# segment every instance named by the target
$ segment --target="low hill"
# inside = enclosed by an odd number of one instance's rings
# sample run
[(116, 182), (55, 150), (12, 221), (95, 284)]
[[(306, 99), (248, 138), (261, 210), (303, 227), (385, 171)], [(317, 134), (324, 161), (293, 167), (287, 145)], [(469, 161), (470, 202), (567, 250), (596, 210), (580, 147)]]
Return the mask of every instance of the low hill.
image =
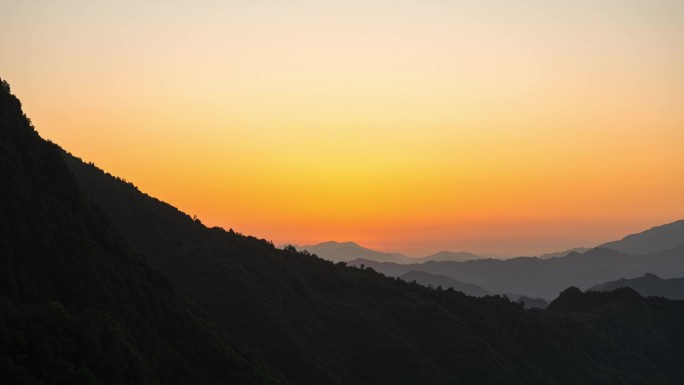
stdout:
[(616, 289), (625, 287), (630, 288), (645, 296), (658, 296), (671, 299), (684, 300), (684, 278), (679, 278), (663, 279), (654, 274), (648, 273), (641, 277), (629, 279), (624, 278), (594, 286), (588, 289), (594, 291), (612, 291)]
[(414, 281), (419, 284), (436, 288), (440, 287), (443, 289), (451, 288), (455, 290), (474, 297), (480, 297), (491, 294), (490, 292), (476, 285), (461, 282), (445, 276), (416, 271), (411, 271), (400, 276), (401, 279), (408, 282), (412, 282)]
[(167, 278), (149, 268), (143, 257), (132, 249), (88, 197), (81, 192), (58, 147), (40, 138), (22, 111), (20, 101), (11, 94), (8, 83), (0, 81), (0, 382), (7, 384), (246, 384), (271, 383), (268, 372), (236, 350), (224, 334), (196, 307), (174, 289)]

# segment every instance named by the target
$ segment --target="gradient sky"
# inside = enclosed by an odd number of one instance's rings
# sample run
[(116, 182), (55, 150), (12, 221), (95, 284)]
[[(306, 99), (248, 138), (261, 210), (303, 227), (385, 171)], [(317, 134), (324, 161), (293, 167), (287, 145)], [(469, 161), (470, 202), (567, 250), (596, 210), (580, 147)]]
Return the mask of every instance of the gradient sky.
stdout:
[(375, 249), (418, 255), (444, 250), (464, 250), (491, 255), (529, 255), (579, 246), (591, 246), (684, 217), (684, 0), (440, 1), (8, 1), (0, 3), (0, 76), (8, 81), (41, 135), (205, 222), (282, 243), (310, 244), (330, 240), (352, 240)]

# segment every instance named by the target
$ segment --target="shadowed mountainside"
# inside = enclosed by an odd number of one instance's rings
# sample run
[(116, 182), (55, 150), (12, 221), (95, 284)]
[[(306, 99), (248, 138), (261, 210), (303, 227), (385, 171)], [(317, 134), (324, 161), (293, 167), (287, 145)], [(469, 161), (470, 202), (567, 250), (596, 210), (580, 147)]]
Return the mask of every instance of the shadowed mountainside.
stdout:
[[(171, 206), (139, 192), (135, 187), (65, 154), (81, 185), (153, 265), (168, 275), (179, 289), (205, 308), (225, 331), (252, 348), (252, 352), (278, 368), (294, 384), (576, 384), (594, 380), (604, 384), (669, 383), (684, 381), (684, 372), (668, 362), (684, 359), (679, 329), (671, 330), (668, 323), (648, 325), (659, 338), (658, 346), (671, 358), (662, 364), (641, 353), (641, 345), (625, 346), (592, 325), (613, 317), (609, 312), (596, 320), (587, 321), (580, 316), (541, 311), (530, 311), (502, 297), (471, 298), (453, 290), (435, 290), (385, 277), (369, 269), (349, 268), (343, 263), (336, 264), (287, 248), (281, 251), (268, 242), (217, 228), (208, 229)], [(656, 310), (658, 318), (674, 322), (684, 305), (678, 302), (669, 302)], [(640, 325), (627, 322), (618, 326), (623, 333), (639, 335)]]
[[(619, 355), (625, 364), (640, 366), (634, 368), (635, 372), (647, 373), (652, 371), (652, 364), (637, 363), (633, 354), (627, 352), (636, 352), (647, 357), (660, 368), (665, 368), (669, 371), (684, 373), (681, 357), (671, 357), (665, 350), (684, 343), (684, 333), (681, 327), (681, 322), (684, 318), (683, 302), (654, 297), (644, 298), (632, 289), (624, 288), (609, 292), (582, 292), (574, 286), (562, 292), (548, 307), (548, 313), (565, 315), (590, 322), (597, 331), (603, 336), (605, 345), (595, 347), (599, 349), (606, 349), (609, 343), (623, 352)], [(654, 376), (644, 383), (650, 384), (671, 381), (676, 384), (681, 381)], [(598, 376), (588, 383), (604, 383), (602, 377)], [(668, 335), (667, 340), (663, 340), (663, 332)], [(634, 333), (624, 333), (631, 329)], [(669, 316), (662, 316), (667, 312)]]
[(236, 352), (225, 337), (206, 316), (176, 291), (164, 276), (150, 269), (139, 254), (131, 250), (119, 233), (111, 227), (98, 208), (80, 191), (57, 146), (41, 139), (21, 110), (21, 103), (10, 92), (9, 85), (1, 80), (0, 85), (0, 382), (10, 384), (191, 384), (244, 384), (271, 383), (256, 365)]
[(612, 291), (621, 288), (630, 288), (645, 296), (658, 296), (671, 299), (684, 300), (684, 278), (679, 278), (663, 279), (654, 274), (650, 273), (638, 278), (628, 279), (623, 278), (615, 281), (608, 282), (591, 287), (589, 290), (596, 291)]

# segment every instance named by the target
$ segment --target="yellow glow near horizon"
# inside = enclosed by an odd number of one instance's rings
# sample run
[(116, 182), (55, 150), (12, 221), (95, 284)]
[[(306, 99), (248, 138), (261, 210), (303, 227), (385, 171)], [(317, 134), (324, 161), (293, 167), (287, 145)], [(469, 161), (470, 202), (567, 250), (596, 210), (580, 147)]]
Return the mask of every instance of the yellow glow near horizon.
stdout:
[(678, 0), (634, 1), (615, 0), (513, 1), (330, 1), (204, 2), (200, 5), (187, 1), (104, 3), (72, 0), (68, 1), (5, 2), (0, 7), (0, 76), (9, 81), (41, 135), (202, 220), (281, 243), (307, 244), (330, 240), (351, 240), (380, 249), (418, 255), (446, 249), (503, 255), (532, 254), (578, 246), (590, 246), (683, 217), (684, 202), (684, 3)]

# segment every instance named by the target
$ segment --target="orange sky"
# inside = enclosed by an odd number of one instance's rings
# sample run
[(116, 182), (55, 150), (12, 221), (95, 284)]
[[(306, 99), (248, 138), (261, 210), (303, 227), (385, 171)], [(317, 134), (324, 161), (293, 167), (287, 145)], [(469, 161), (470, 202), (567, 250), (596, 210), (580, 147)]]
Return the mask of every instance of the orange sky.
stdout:
[(330, 240), (353, 240), (371, 248), (422, 255), (446, 249), (496, 255), (536, 254), (577, 246), (590, 246), (684, 217), (684, 2), (679, 0), (469, 1), (272, 1), (192, 2), (188, 1), (140, 2), (44, 1), (7, 1), (0, 4), (0, 76), (9, 81), (41, 135), (185, 211), (199, 216), (204, 222), (283, 243), (309, 244)]

